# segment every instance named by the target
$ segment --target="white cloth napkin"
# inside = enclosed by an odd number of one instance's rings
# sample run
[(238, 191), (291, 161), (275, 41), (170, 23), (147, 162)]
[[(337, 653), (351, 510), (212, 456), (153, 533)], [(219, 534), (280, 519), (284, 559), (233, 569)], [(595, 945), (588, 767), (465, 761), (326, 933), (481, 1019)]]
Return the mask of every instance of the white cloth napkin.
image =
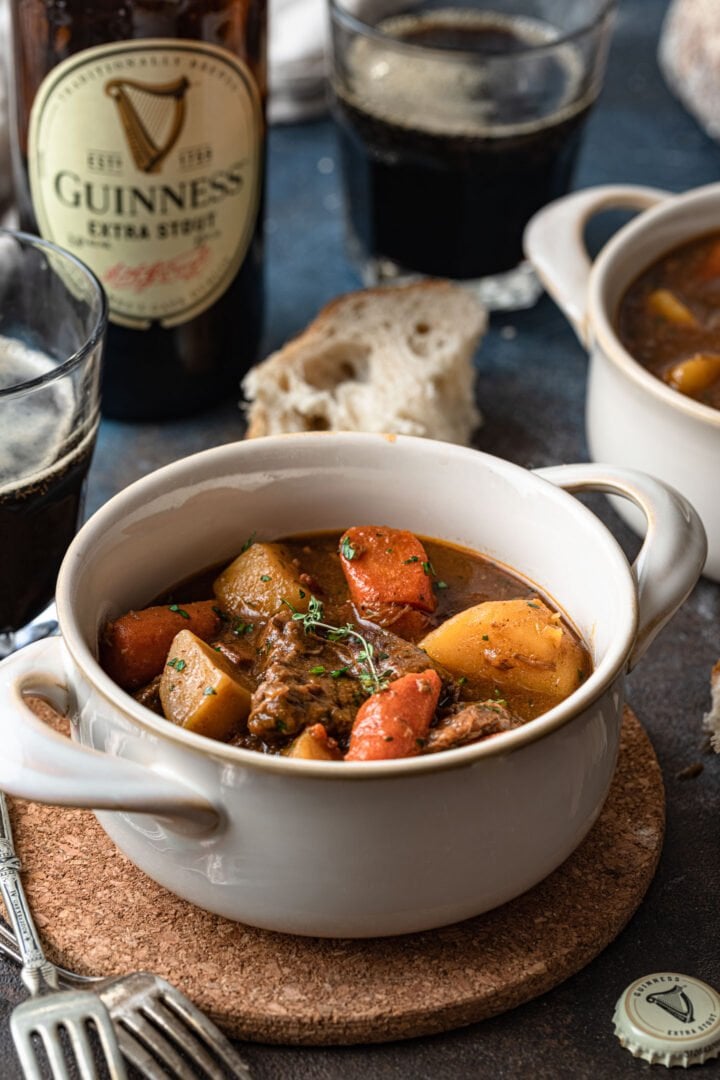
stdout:
[(327, 0), (270, 0), (269, 13), (269, 119), (271, 123), (288, 123), (318, 115), (326, 109), (325, 77), (326, 73)]

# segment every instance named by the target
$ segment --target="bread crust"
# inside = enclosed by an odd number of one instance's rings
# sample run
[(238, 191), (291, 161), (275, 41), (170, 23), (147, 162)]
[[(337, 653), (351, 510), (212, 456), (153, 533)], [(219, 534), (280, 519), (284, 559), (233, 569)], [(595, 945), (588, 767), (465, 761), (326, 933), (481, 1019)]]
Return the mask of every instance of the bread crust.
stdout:
[[(255, 368), (242, 381), (247, 400), (247, 439), (289, 431), (338, 428), (345, 430), (379, 430), (375, 422), (383, 421), (382, 430), (425, 435), (466, 443), (482, 419), (475, 404), (472, 356), (488, 321), (483, 307), (466, 289), (447, 281), (432, 279), (407, 285), (370, 288), (344, 294), (328, 302), (305, 329)], [(327, 386), (320, 386), (306, 378), (311, 365), (321, 365)], [(362, 374), (352, 373), (355, 366), (363, 367)], [(397, 323), (389, 322), (396, 313)]]

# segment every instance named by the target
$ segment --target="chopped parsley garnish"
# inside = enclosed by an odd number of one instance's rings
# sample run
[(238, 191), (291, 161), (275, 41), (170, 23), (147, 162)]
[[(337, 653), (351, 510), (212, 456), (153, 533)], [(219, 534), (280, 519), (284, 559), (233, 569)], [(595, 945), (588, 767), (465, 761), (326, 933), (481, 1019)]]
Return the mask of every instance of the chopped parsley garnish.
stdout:
[(404, 564), (409, 564), (416, 563), (420, 561), (419, 557), (417, 555), (413, 555), (404, 561)]
[(260, 578), (261, 582), (267, 582), (271, 581), (271, 575), (266, 574), (262, 574)]
[(244, 553), (254, 544), (257, 534), (255, 530), (244, 542), (240, 550), (240, 554)]
[(183, 671), (187, 665), (186, 666), (186, 661), (180, 658), (172, 658), (167, 662), (167, 666), (173, 668), (179, 672)]
[(430, 561), (424, 561), (422, 564), (423, 572), (428, 576), (435, 576), (435, 571), (433, 566)]
[(254, 624), (238, 620), (232, 630), (233, 634), (239, 637), (251, 633), (254, 629)]
[(485, 641), (489, 641), (489, 635), (485, 634), (486, 635), (482, 635), (482, 640)]
[(203, 696), (216, 696), (217, 693), (213, 686), (207, 686), (203, 692)]
[(463, 676), (460, 676), (457, 681), (458, 685), (464, 685), (467, 681), (467, 677)]
[(189, 621), (191, 617), (184, 609), (180, 608), (178, 604), (169, 605), (169, 610), (174, 613), (178, 614)]
[(447, 583), (443, 580), (439, 580), (435, 582), (435, 584), (436, 588), (441, 589), (446, 589), (449, 587)]
[(540, 609), (540, 605), (531, 601), (527, 601), (527, 606), (532, 607), (530, 608)]
[(343, 557), (348, 561), (352, 561), (356, 556), (357, 550), (348, 537), (344, 537), (341, 543), (340, 549)]
[(324, 665), (317, 665), (309, 669), (309, 673), (315, 675), (320, 675), (325, 673), (326, 669)]
[(306, 596), (305, 590), (299, 589), (299, 597), (303, 600)]
[(336, 679), (341, 677), (347, 674), (350, 669), (349, 664), (338, 669), (333, 670), (329, 673), (332, 678)]
[(227, 622), (229, 617), (217, 606), (215, 604), (212, 608), (212, 611), (223, 621)]

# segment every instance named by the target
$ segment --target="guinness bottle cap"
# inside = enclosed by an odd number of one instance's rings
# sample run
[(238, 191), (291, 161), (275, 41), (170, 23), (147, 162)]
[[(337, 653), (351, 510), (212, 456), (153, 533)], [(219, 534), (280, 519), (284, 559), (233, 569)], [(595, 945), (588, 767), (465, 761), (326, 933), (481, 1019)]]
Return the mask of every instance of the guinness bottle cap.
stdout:
[(696, 978), (669, 972), (647, 975), (635, 981), (624, 991), (617, 1003), (613, 1020), (616, 1034), (622, 1045), (634, 1055), (654, 1064), (689, 1067), (720, 1055), (720, 995), (710, 986)]

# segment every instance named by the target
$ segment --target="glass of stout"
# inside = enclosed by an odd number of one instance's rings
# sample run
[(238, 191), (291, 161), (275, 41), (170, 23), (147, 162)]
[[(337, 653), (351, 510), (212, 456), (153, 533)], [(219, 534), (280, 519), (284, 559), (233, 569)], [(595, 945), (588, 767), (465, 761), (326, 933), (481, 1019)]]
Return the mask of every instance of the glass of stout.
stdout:
[(82, 515), (86, 476), (93, 451), (99, 419), (101, 361), (107, 318), (105, 294), (95, 276), (77, 259), (53, 245), (28, 235), (0, 229), (0, 658), (32, 635), (18, 633), (45, 608), (53, 597), (58, 569)]
[(531, 307), (541, 289), (528, 265), (523, 263), (522, 234), (527, 221), (539, 208), (568, 191), (586, 119), (601, 87), (616, 0), (334, 0), (330, 0), (332, 39), (331, 86), (344, 183), (349, 247), (367, 285), (427, 275), (471, 281), (490, 308)]

